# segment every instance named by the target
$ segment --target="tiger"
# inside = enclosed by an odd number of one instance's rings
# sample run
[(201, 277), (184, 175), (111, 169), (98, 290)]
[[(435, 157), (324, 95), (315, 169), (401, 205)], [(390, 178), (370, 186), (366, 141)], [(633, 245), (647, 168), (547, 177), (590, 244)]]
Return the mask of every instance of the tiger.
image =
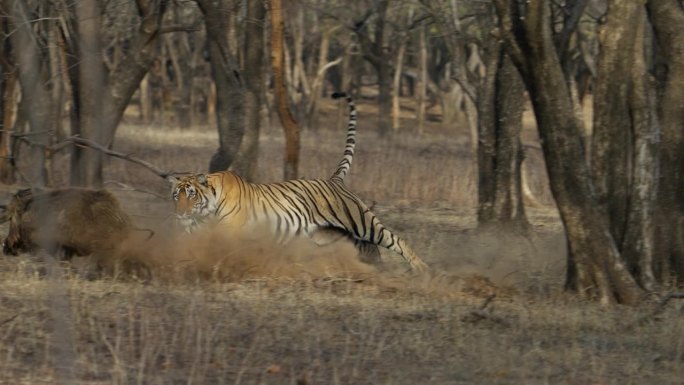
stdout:
[(300, 234), (311, 238), (318, 231), (332, 231), (345, 234), (354, 240), (358, 249), (362, 251), (370, 246), (376, 248), (380, 246), (399, 254), (413, 271), (427, 271), (427, 265), (402, 239), (383, 225), (365, 203), (343, 183), (351, 167), (356, 143), (357, 111), (352, 98), (344, 93), (333, 93), (332, 98), (346, 98), (349, 114), (345, 150), (335, 172), (327, 179), (299, 179), (267, 184), (250, 183), (232, 171), (224, 171), (206, 174), (193, 174), (181, 177), (171, 176), (167, 178), (172, 186), (172, 194), (177, 222), (186, 232), (191, 233), (207, 225), (220, 226), (222, 231), (236, 231), (257, 226), (268, 228), (280, 244)]

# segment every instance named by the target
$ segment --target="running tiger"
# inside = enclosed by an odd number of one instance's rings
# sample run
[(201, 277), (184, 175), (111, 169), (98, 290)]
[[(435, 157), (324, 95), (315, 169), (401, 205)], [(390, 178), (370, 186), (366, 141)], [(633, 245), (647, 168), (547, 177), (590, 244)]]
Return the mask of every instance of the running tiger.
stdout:
[(171, 182), (176, 216), (181, 226), (189, 233), (206, 224), (217, 225), (229, 231), (233, 229), (243, 229), (247, 226), (267, 226), (281, 243), (296, 235), (311, 236), (319, 230), (333, 229), (347, 234), (354, 239), (359, 250), (368, 245), (381, 246), (400, 254), (413, 270), (426, 270), (427, 266), (403, 240), (385, 227), (355, 193), (349, 190), (343, 183), (352, 163), (355, 146), (355, 136), (357, 123), (355, 106), (351, 98), (342, 93), (334, 93), (333, 98), (346, 97), (350, 112), (344, 156), (330, 179), (292, 180), (278, 183), (262, 184), (249, 183), (231, 171), (226, 171), (208, 174), (196, 174), (178, 178), (172, 176), (167, 179)]

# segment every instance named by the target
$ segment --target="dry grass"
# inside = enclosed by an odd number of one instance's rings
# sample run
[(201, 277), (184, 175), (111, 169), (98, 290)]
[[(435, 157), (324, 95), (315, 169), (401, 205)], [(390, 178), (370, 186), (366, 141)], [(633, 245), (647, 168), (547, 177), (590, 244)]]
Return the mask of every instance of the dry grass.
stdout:
[[(577, 300), (561, 292), (564, 264), (564, 243), (556, 213), (549, 207), (532, 207), (528, 213), (535, 232), (529, 240), (515, 235), (480, 233), (474, 230), (475, 185), (466, 132), (447, 132), (434, 123), (420, 139), (405, 129), (401, 138), (386, 141), (373, 133), (370, 107), (362, 104), (358, 150), (349, 184), (369, 201), (378, 201), (375, 210), (381, 219), (405, 238), (434, 269), (424, 276), (406, 275), (400, 258), (383, 252), (386, 263), (377, 267), (360, 263), (353, 248), (342, 241), (319, 248), (302, 239), (282, 248), (255, 234), (178, 236), (167, 234), (168, 188), (163, 180), (136, 166), (117, 159), (107, 159), (106, 176), (112, 189), (138, 224), (155, 228), (158, 234), (150, 241), (131, 241), (123, 244), (119, 255), (147, 265), (147, 275), (122, 271), (119, 277), (93, 278), (88, 258), (66, 266), (42, 255), (0, 258), (0, 384), (215, 384), (224, 383), (379, 384), (678, 384), (684, 377), (684, 317), (681, 303), (672, 302), (656, 317), (648, 316), (650, 308), (604, 308)], [(216, 144), (216, 134), (206, 127), (190, 131), (127, 125), (121, 127), (115, 149), (133, 153), (161, 167), (181, 171), (203, 171)], [(333, 125), (303, 132), (302, 174), (311, 177), (327, 177), (340, 156), (344, 134)], [(280, 180), (283, 141), (278, 129), (265, 129), (260, 164), (262, 181)], [(531, 186), (542, 203), (550, 203), (537, 155), (527, 154)], [(66, 158), (55, 161), (57, 182), (65, 180)], [(335, 112), (330, 105), (322, 121), (330, 121)], [(527, 132), (528, 143), (533, 145), (534, 133)]]

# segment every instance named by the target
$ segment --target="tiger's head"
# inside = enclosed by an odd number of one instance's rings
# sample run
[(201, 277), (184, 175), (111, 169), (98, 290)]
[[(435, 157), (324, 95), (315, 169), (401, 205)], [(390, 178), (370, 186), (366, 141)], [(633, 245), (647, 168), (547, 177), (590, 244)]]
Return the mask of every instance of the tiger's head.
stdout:
[(175, 214), (180, 224), (189, 232), (190, 232), (209, 217), (215, 215), (218, 205), (218, 199), (216, 191), (206, 174), (196, 174), (178, 178), (170, 175), (167, 179), (172, 185), (172, 194), (175, 207)]

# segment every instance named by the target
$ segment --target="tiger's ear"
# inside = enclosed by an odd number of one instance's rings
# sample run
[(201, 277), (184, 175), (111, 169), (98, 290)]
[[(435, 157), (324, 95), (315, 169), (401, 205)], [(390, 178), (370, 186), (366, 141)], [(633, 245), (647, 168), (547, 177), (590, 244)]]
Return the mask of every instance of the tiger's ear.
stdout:
[(166, 177), (166, 179), (172, 186), (172, 188), (175, 188), (176, 186), (180, 181), (180, 179), (174, 176), (170, 175)]
[(201, 174), (197, 175), (197, 182), (206, 187), (208, 187), (208, 180), (206, 175), (204, 174)]

